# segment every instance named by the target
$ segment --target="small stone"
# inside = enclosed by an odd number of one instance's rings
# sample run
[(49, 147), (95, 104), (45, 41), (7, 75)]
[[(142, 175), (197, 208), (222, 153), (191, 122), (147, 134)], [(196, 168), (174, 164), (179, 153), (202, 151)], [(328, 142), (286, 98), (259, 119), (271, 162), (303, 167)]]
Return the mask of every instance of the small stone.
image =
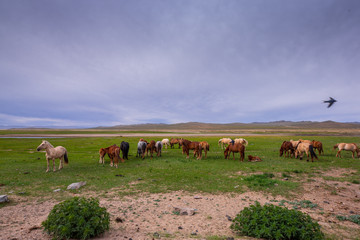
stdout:
[(226, 216), (228, 220), (228, 221), (232, 221), (232, 218), (228, 215), (226, 215)]
[(190, 216), (195, 214), (196, 209), (190, 208), (184, 208), (178, 207), (174, 207), (174, 211), (177, 212), (179, 212), (181, 216), (182, 215), (188, 215)]
[(198, 196), (194, 196), (194, 199), (202, 199), (202, 197)]
[(53, 192), (60, 192), (62, 190), (60, 189), (57, 189), (53, 190)]
[(178, 229), (181, 230), (184, 228), (180, 226), (179, 225)]

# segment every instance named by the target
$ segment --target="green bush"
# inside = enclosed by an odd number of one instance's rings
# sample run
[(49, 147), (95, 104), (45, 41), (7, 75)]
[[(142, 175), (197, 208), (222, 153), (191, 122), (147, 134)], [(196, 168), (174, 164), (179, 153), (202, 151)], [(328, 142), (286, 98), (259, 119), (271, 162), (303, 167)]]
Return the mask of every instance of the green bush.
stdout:
[(87, 199), (83, 197), (74, 197), (74, 198), (67, 200), (56, 205), (54, 207), (51, 211), (47, 219), (42, 224), (47, 232), (52, 235), (56, 239), (88, 239), (99, 235), (109, 229), (110, 218), (108, 213), (105, 208), (99, 206), (99, 201), (93, 198)]
[(291, 240), (302, 239), (324, 239), (324, 235), (320, 230), (319, 224), (313, 221), (310, 216), (296, 210), (292, 210), (269, 204), (262, 206), (256, 201), (256, 204), (246, 208), (239, 213), (233, 221), (231, 229), (238, 234), (252, 237), (268, 239), (293, 239)]

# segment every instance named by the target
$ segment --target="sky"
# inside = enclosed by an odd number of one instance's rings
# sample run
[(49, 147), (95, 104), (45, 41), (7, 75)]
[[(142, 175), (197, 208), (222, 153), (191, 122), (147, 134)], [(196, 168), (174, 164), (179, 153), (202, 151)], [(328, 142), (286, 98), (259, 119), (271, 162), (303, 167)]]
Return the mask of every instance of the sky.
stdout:
[[(216, 123), (290, 121), (323, 121), (354, 122), (360, 120), (359, 90), (360, 84), (360, 1), (356, 0), (133, 0), (30, 0), (0, 0), (0, 128), (21, 127), (89, 127), (152, 123), (171, 123), (194, 122)], [(323, 101), (332, 97), (338, 100), (330, 109)]]

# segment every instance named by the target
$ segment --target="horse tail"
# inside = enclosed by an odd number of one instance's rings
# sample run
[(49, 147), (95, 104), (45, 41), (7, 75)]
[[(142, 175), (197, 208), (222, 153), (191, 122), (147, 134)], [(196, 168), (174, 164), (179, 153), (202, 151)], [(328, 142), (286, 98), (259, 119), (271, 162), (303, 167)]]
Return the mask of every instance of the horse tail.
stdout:
[(64, 160), (67, 165), (68, 163), (68, 159), (67, 152), (65, 152), (64, 156)]
[(313, 149), (313, 145), (309, 145), (309, 149), (312, 159), (314, 156), (317, 160), (318, 158), (316, 154)]

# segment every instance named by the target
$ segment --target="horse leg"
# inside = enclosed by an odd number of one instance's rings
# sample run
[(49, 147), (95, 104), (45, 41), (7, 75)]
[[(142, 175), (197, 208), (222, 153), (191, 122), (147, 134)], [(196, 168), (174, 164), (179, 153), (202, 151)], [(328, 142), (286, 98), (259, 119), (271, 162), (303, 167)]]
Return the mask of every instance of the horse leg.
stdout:
[(60, 158), (59, 159), (59, 163), (60, 161), (59, 165), (59, 169), (60, 171), (63, 167), (63, 157), (62, 157)]
[(341, 159), (341, 152), (340, 154), (341, 150), (339, 150), (336, 155), (336, 157), (340, 157)]
[(352, 151), (352, 157), (354, 160), (354, 152), (356, 151)]
[(50, 159), (48, 158), (46, 158), (47, 162), (47, 168), (46, 172), (49, 172), (49, 163)]
[(307, 162), (309, 162), (309, 152), (307, 151), (305, 152), (307, 157)]
[(110, 162), (111, 160), (110, 165), (112, 168), (113, 166), (113, 157), (110, 157)]
[(55, 158), (52, 158), (53, 162), (53, 171), (55, 172), (56, 171), (55, 162)]

